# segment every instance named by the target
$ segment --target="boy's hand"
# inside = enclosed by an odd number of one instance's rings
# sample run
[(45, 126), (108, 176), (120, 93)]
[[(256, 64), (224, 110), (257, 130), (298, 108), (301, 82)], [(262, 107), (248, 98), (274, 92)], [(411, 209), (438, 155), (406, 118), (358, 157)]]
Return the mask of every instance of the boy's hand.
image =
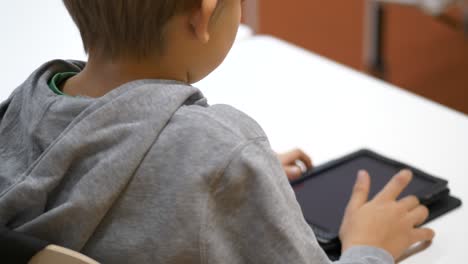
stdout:
[(363, 171), (359, 172), (357, 181), (354, 188), (353, 193), (346, 210), (340, 232), (340, 237), (343, 246), (342, 252), (353, 246), (363, 245), (379, 247), (387, 251), (396, 259), (400, 258), (409, 247), (418, 242), (427, 241), (431, 241), (435, 235), (433, 230), (426, 228), (417, 228), (427, 219), (429, 212), (425, 206), (420, 205), (419, 200), (413, 196), (409, 196), (398, 201), (396, 199), (408, 185), (412, 178), (412, 171), (404, 170), (397, 174), (374, 199), (368, 202), (368, 197), (370, 186), (370, 178), (367, 172)]
[(307, 170), (312, 168), (312, 162), (309, 156), (299, 149), (297, 149), (281, 154), (276, 154), (281, 162), (285, 172), (287, 176), (290, 181), (298, 178)]

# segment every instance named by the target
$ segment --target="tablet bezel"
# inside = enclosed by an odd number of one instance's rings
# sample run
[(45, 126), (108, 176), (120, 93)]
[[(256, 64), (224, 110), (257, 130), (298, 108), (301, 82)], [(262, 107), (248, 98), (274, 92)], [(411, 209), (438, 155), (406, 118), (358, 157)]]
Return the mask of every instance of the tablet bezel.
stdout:
[(296, 180), (291, 182), (291, 185), (294, 186), (302, 183), (313, 177), (326, 171), (334, 168), (348, 162), (361, 157), (369, 157), (392, 166), (397, 167), (403, 169), (409, 169), (414, 173), (414, 177), (419, 177), (429, 181), (435, 182), (431, 189), (426, 189), (422, 190), (415, 194), (419, 198), (423, 204), (429, 204), (432, 200), (438, 194), (446, 189), (448, 182), (445, 180), (431, 175), (421, 170), (409, 165), (383, 156), (371, 150), (367, 149), (362, 149), (335, 160), (333, 160), (306, 172), (302, 177)]
[[(419, 198), (421, 203), (425, 205), (429, 205), (440, 198), (442, 194), (446, 194), (448, 182), (445, 180), (431, 175), (405, 163), (394, 160), (383, 156), (369, 149), (362, 149), (335, 160), (333, 160), (304, 173), (302, 177), (297, 180), (291, 182), (292, 186), (298, 185), (328, 170), (334, 169), (336, 167), (360, 157), (368, 157), (395, 167), (403, 169), (409, 169), (414, 172), (414, 177), (419, 177), (428, 181), (434, 182), (432, 188), (418, 191), (415, 195)], [(316, 224), (315, 224), (309, 219), (305, 219), (311, 226), (316, 234), (317, 239), (324, 244), (336, 242), (338, 234), (331, 233), (321, 228)]]

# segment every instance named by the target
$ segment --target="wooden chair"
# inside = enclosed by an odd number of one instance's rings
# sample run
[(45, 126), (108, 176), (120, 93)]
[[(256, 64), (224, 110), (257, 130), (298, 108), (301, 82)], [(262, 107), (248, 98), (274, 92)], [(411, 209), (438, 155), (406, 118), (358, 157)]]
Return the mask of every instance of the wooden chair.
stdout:
[(62, 247), (55, 245), (50, 245), (45, 248), (37, 253), (27, 264), (61, 264), (65, 263), (70, 264), (99, 264), (96, 261), (78, 252)]
[(0, 227), (0, 263), (31, 264), (61, 264), (65, 263), (70, 264), (97, 264), (98, 262), (80, 253), (60, 246), (54, 245), (42, 240), (17, 232), (9, 230), (3, 227)]

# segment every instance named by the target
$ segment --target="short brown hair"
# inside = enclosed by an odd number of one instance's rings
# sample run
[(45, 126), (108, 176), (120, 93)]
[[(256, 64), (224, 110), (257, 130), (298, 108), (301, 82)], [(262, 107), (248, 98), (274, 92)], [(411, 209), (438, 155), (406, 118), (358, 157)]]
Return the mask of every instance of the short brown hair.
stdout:
[(164, 30), (167, 23), (173, 16), (181, 12), (187, 11), (200, 5), (202, 0), (62, 0), (77, 26), (80, 32), (85, 50), (87, 53), (91, 50), (100, 56), (111, 59), (127, 56), (141, 58), (156, 52), (160, 52), (164, 47)]

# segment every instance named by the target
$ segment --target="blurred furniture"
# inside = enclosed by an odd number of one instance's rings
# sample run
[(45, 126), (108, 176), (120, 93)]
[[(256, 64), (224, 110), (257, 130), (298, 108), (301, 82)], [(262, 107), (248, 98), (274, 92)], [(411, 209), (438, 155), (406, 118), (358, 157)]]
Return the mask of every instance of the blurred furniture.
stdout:
[(456, 3), (460, 4), (464, 11), (463, 28), (468, 37), (468, 1), (464, 0), (366, 0), (365, 38), (364, 62), (371, 72), (378, 77), (385, 78), (385, 63), (383, 59), (383, 46), (384, 38), (385, 16), (385, 11), (383, 5), (387, 3), (411, 6), (419, 8), (428, 14), (437, 18), (446, 23), (453, 25), (453, 23), (450, 18), (443, 16), (443, 12), (450, 6)]
[(250, 27), (253, 31), (253, 32), (257, 32), (259, 28), (259, 1), (257, 0), (245, 0), (244, 3), (243, 18), (243, 22)]
[(72, 250), (58, 246), (18, 232), (12, 231), (2, 227), (0, 230), (0, 263), (31, 264), (60, 264), (64, 263), (69, 264), (99, 264), (90, 258)]
[[(385, 25), (383, 34), (385, 41), (382, 55), (385, 60), (385, 80), (393, 84), (462, 112), (468, 115), (468, 104), (466, 88), (468, 84), (468, 75), (466, 71), (468, 67), (468, 37), (462, 33), (462, 11), (467, 11), (466, 6), (463, 10), (456, 5), (451, 6), (440, 16), (436, 18), (425, 13), (419, 8), (398, 4), (385, 4)], [(369, 63), (364, 61), (364, 51), (368, 51), (364, 43), (365, 8), (368, 0), (345, 1), (295, 0), (286, 6), (282, 0), (259, 1), (260, 34), (273, 35), (355, 69), (368, 72)], [(456, 23), (456, 28), (447, 25), (447, 18)]]
[[(233, 105), (251, 116), (263, 127), (275, 151), (282, 151), (299, 146), (310, 154), (317, 165), (364, 147), (372, 149), (387, 156), (406, 162), (427, 172), (447, 179), (454, 194), (459, 196), (464, 201), (468, 201), (468, 178), (466, 174), (468, 170), (468, 122), (467, 116), (392, 85), (356, 71), (301, 48), (272, 37), (257, 35), (236, 45), (222, 65), (204, 80), (194, 85), (202, 90), (211, 104), (222, 103)], [(424, 264), (459, 263), (465, 256), (466, 247), (468, 208), (462, 207), (428, 224), (437, 234), (433, 244), (425, 251), (404, 260), (402, 264)]]

